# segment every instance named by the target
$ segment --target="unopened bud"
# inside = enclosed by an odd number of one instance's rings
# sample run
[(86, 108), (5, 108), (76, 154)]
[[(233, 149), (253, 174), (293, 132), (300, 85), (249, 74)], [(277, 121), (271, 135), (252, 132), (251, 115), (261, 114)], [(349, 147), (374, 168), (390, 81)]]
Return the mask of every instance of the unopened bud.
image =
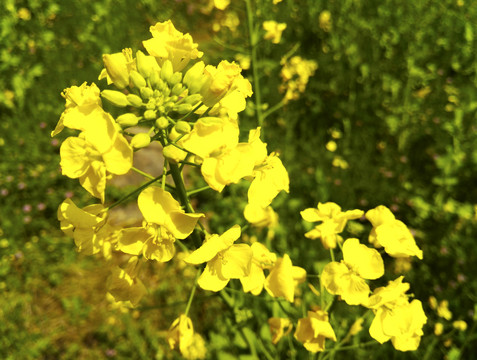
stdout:
[(185, 121), (179, 120), (174, 127), (176, 131), (180, 134), (187, 134), (191, 131), (191, 127), (189, 123)]
[(145, 87), (147, 85), (146, 81), (142, 75), (136, 71), (132, 70), (129, 75), (131, 83), (136, 87), (139, 88)]
[(171, 86), (172, 87), (179, 83), (182, 79), (182, 73), (180, 72), (175, 72), (172, 76), (169, 82)]
[(138, 50), (136, 54), (136, 63), (138, 71), (144, 78), (147, 78), (151, 76), (151, 75), (154, 71), (159, 69), (159, 67), (154, 57), (145, 55), (142, 51)]
[(104, 90), (101, 92), (101, 96), (113, 104), (119, 107), (124, 107), (128, 105), (129, 105), (129, 103), (127, 97), (124, 93), (114, 90)]
[(153, 96), (153, 90), (150, 88), (146, 87), (142, 87), (141, 89), (140, 87), (140, 93), (142, 98), (147, 100)]
[(149, 77), (149, 80), (152, 87), (152, 88), (157, 89), (158, 89), (160, 84), (161, 84), (162, 80), (161, 80), (158, 72), (156, 71), (153, 71)]
[(178, 163), (180, 161), (185, 159), (188, 153), (180, 149), (173, 145), (168, 145), (163, 148), (163, 154), (165, 158), (174, 163)]
[(150, 98), (147, 104), (146, 105), (146, 109), (149, 110), (154, 110), (156, 107), (156, 100), (154, 98)]
[(169, 125), (169, 121), (164, 117), (163, 116), (159, 118), (155, 121), (155, 126), (160, 129), (162, 130), (166, 129)]
[(184, 88), (182, 84), (180, 83), (178, 83), (174, 85), (171, 91), (171, 94), (176, 96), (181, 94), (183, 92)]
[(169, 136), (168, 136), (171, 141), (173, 141), (177, 139), (177, 138), (181, 136), (181, 134), (179, 134), (175, 128), (174, 126), (169, 133)]
[(195, 105), (196, 104), (202, 99), (202, 95), (200, 94), (192, 94), (194, 95), (190, 95), (184, 98), (183, 102), (187, 104)]
[(123, 89), (129, 85), (129, 77), (127, 65), (127, 59), (123, 53), (117, 53), (113, 54), (103, 54), (103, 62), (109, 77), (116, 87), (120, 89)]
[(127, 113), (119, 116), (116, 120), (117, 123), (123, 127), (129, 127), (137, 125), (139, 121), (139, 119), (135, 114), (131, 113)]
[(156, 116), (156, 111), (152, 110), (146, 110), (144, 113), (144, 118), (147, 120), (152, 120), (156, 119), (157, 115)]
[(127, 99), (130, 105), (131, 105), (138, 108), (142, 106), (143, 104), (143, 103), (142, 99), (138, 96), (134, 94), (128, 94), (127, 97)]
[(204, 80), (203, 73), (205, 66), (204, 62), (200, 61), (193, 65), (186, 73), (182, 82), (187, 85), (190, 94), (194, 94), (198, 92), (201, 88), (203, 84)]
[(170, 82), (171, 79), (173, 74), (173, 68), (172, 64), (170, 60), (166, 60), (163, 64), (161, 70), (161, 79), (167, 82)]
[(168, 101), (170, 102), (166, 102), (164, 105), (164, 111), (167, 112), (171, 110), (172, 108), (173, 110), (174, 104), (175, 103)]
[(193, 110), (193, 106), (190, 104), (184, 104), (186, 103), (178, 105), (175, 108), (174, 106), (174, 110), (180, 114), (186, 114)]
[(149, 145), (150, 143), (150, 138), (148, 134), (144, 133), (140, 133), (135, 135), (134, 135), (131, 141), (131, 146), (137, 149), (145, 147)]

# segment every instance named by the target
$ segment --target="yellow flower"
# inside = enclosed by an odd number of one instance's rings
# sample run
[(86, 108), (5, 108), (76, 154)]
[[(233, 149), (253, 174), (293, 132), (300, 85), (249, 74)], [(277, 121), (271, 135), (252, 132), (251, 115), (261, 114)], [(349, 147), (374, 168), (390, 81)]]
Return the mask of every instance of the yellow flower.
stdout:
[(295, 289), (297, 285), (305, 281), (306, 277), (306, 270), (297, 266), (293, 266), (290, 257), (285, 253), (284, 256), (276, 261), (265, 281), (264, 286), (268, 294), (273, 297), (283, 297), (289, 302), (293, 303), (295, 294)]
[(298, 56), (295, 56), (288, 60), (284, 59), (282, 61), (283, 67), (280, 73), (283, 83), (279, 88), (280, 92), (285, 92), (284, 101), (295, 100), (299, 98), (299, 95), (305, 91), (309, 78), (313, 76), (319, 64), (312, 60), (305, 60)]
[(161, 66), (166, 60), (170, 60), (173, 66), (174, 71), (181, 71), (188, 64), (190, 60), (196, 59), (202, 57), (203, 53), (197, 49), (198, 44), (194, 43), (190, 34), (184, 34), (177, 30), (175, 28), (171, 21), (169, 20), (162, 23), (157, 23), (153, 26), (150, 27), (150, 31), (153, 37), (153, 38), (143, 41), (143, 46), (145, 47), (149, 54), (155, 57)]
[(447, 300), (442, 300), (439, 304), (437, 308), (437, 312), (438, 316), (443, 318), (447, 320), (450, 320), (452, 317), (452, 313), (449, 309), (448, 307), (449, 303)]
[(103, 54), (103, 62), (105, 67), (99, 75), (98, 80), (106, 78), (108, 85), (112, 83), (119, 89), (125, 89), (129, 84), (129, 75), (131, 71), (136, 69), (136, 65), (132, 55), (132, 49), (126, 48), (119, 53), (109, 54)]
[(410, 286), (408, 283), (403, 283), (402, 281), (404, 277), (401, 276), (393, 281), (389, 281), (388, 285), (386, 287), (382, 287), (376, 288), (366, 302), (362, 304), (362, 305), (371, 309), (377, 309), (380, 307), (386, 306), (387, 308), (391, 308), (402, 305), (406, 304), (408, 302), (408, 298), (405, 293), (409, 290)]
[(138, 266), (138, 257), (132, 257), (127, 263), (125, 270), (115, 265), (111, 271), (111, 275), (108, 280), (108, 292), (114, 297), (115, 301), (129, 301), (132, 306), (136, 306), (147, 291), (141, 280), (137, 278)]
[(442, 335), (444, 329), (444, 325), (441, 323), (437, 322), (434, 327), (434, 333), (437, 337), (438, 336)]
[(173, 198), (171, 194), (161, 188), (152, 186), (141, 192), (138, 198), (138, 206), (145, 219), (145, 222), (142, 227), (137, 227), (122, 229), (120, 235), (118, 242), (118, 249), (126, 254), (137, 255), (142, 254), (147, 259), (163, 262), (169, 261), (175, 255), (175, 239), (185, 239), (191, 234), (195, 227), (198, 220), (205, 215), (198, 213), (191, 214), (184, 212), (178, 202)]
[(171, 350), (177, 348), (182, 353), (192, 344), (194, 332), (193, 324), (191, 319), (184, 314), (181, 314), (180, 317), (174, 320), (169, 329), (167, 336), (167, 340), (169, 344)]
[(305, 237), (312, 239), (320, 238), (325, 249), (336, 248), (337, 242), (342, 239), (337, 235), (342, 232), (348, 220), (358, 219), (365, 213), (360, 210), (351, 210), (342, 212), (340, 206), (331, 202), (326, 203), (318, 203), (317, 208), (308, 208), (300, 213), (303, 219), (308, 222), (313, 222), (322, 221), (322, 223), (318, 225), (312, 230), (306, 233)]
[(335, 341), (337, 340), (334, 331), (329, 322), (328, 312), (324, 311), (318, 306), (315, 306), (312, 311), (308, 311), (307, 317), (299, 319), (294, 336), (298, 341), (302, 343), (307, 350), (313, 353), (325, 350), (325, 341), (327, 338)]
[(250, 271), (252, 259), (252, 250), (248, 244), (233, 244), (241, 235), (240, 226), (236, 225), (231, 228), (221, 235), (214, 234), (206, 237), (205, 241), (202, 246), (190, 254), (184, 261), (190, 264), (199, 264), (207, 262), (206, 266), (198, 281), (199, 286), (203, 289), (217, 292), (223, 289), (228, 283), (230, 279), (238, 279), (248, 275)]
[(273, 344), (277, 344), (282, 337), (288, 335), (291, 331), (293, 326), (291, 322), (288, 318), (281, 318), (273, 317), (268, 319), (268, 324), (270, 325), (270, 329), (272, 336), (272, 342)]
[(326, 265), (320, 278), (323, 285), (331, 294), (340, 296), (348, 305), (356, 305), (361, 304), (367, 301), (370, 289), (365, 279), (375, 280), (384, 274), (384, 266), (383, 261), (379, 253), (375, 249), (371, 249), (360, 243), (358, 239), (347, 239), (343, 245), (343, 260), (340, 262), (332, 262)]
[(465, 321), (461, 320), (456, 320), (458, 321), (454, 321), (452, 324), (454, 328), (459, 330), (460, 331), (465, 331), (467, 328), (467, 323)]
[(234, 120), (237, 120), (239, 111), (240, 112), (246, 109), (246, 98), (251, 96), (253, 93), (251, 83), (240, 75), (239, 77), (235, 79), (233, 85), (230, 89), (220, 101), (216, 104), (213, 107), (209, 112), (210, 115), (218, 116), (223, 117), (227, 117)]
[(214, 4), (215, 7), (220, 10), (224, 10), (229, 6), (230, 2), (230, 0), (213, 0)]
[(248, 191), (248, 204), (255, 204), (263, 208), (266, 208), (278, 194), (282, 190), (289, 192), (289, 179), (287, 171), (276, 153), (271, 153), (263, 162), (262, 164), (255, 166), (254, 173), (254, 177)]
[(94, 116), (89, 116), (96, 111), (101, 111), (101, 101), (99, 88), (93, 83), (89, 87), (85, 81), (81, 86), (73, 86), (64, 90), (62, 96), (66, 99), (65, 110), (62, 114), (56, 128), (52, 131), (51, 136), (54, 136), (58, 134), (66, 127), (83, 131), (95, 125)]
[(266, 21), (262, 23), (263, 28), (266, 32), (264, 36), (265, 41), (266, 40), (271, 40), (273, 44), (277, 44), (281, 41), (282, 32), (286, 29), (287, 25), (286, 23), (277, 23), (276, 21), (270, 20), (272, 21)]
[(231, 63), (225, 60), (223, 60), (215, 67), (211, 65), (207, 65), (204, 70), (205, 81), (199, 93), (203, 96), (202, 102), (208, 107), (212, 107), (234, 89), (243, 87), (244, 79), (241, 73), (241, 67), (234, 62)]
[(250, 292), (254, 295), (259, 295), (262, 291), (264, 286), (265, 280), (264, 269), (271, 269), (275, 264), (277, 259), (275, 254), (271, 252), (262, 244), (258, 242), (256, 242), (251, 245), (252, 253), (252, 260), (250, 269), (250, 273), (246, 276), (240, 278), (240, 281), (243, 287), (243, 292)]
[(107, 172), (117, 175), (121, 175), (127, 173), (130, 169), (132, 165), (132, 149), (125, 138), (118, 132), (115, 126), (111, 115), (103, 111), (99, 112), (95, 111), (87, 121), (96, 121), (95, 126), (87, 129), (77, 137), (69, 137), (63, 143), (60, 149), (62, 174), (72, 178), (79, 178), (80, 184), (92, 195), (100, 199), (104, 203), (104, 193), (106, 185), (106, 180)]
[(319, 16), (319, 24), (320, 28), (324, 30), (325, 32), (329, 32), (330, 31), (332, 27), (332, 23), (331, 14), (328, 10), (325, 10), (321, 12)]
[(98, 254), (101, 250), (106, 258), (110, 257), (111, 250), (115, 244), (117, 235), (114, 228), (107, 222), (107, 212), (103, 212), (104, 208), (101, 204), (89, 205), (82, 209), (78, 208), (71, 199), (66, 199), (59, 207), (57, 213), (58, 220), (60, 221), (61, 230), (66, 234), (73, 237), (78, 250), (86, 255)]
[(372, 223), (373, 228), (369, 236), (369, 242), (378, 248), (383, 247), (388, 254), (393, 257), (403, 257), (416, 256), (420, 259), (424, 258), (421, 250), (417, 247), (415, 240), (408, 228), (404, 223), (396, 219), (390, 210), (382, 205), (370, 210), (366, 214), (366, 218)]
[(419, 345), (421, 336), (423, 335), (422, 327), (427, 322), (427, 318), (423, 310), (420, 300), (413, 300), (413, 302), (394, 307), (390, 309), (385, 306), (379, 307), (376, 312), (375, 318), (372, 323), (369, 330), (371, 337), (381, 343), (391, 340), (395, 349), (402, 351), (413, 351), (417, 349)]
[(271, 206), (264, 208), (261, 207), (256, 204), (247, 204), (244, 210), (244, 216), (247, 221), (255, 227), (261, 228), (266, 227), (273, 227), (277, 226), (278, 222), (278, 216)]

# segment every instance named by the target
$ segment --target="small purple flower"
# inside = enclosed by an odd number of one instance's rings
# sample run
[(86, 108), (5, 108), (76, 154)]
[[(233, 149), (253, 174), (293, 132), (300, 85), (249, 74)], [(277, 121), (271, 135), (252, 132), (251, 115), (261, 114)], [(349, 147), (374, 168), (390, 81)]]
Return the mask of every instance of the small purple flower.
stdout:
[(72, 191), (68, 191), (64, 194), (66, 198), (72, 198), (74, 194), (73, 193)]
[(42, 129), (46, 128), (47, 125), (46, 122), (41, 122), (39, 125), (40, 128)]
[(12, 175), (8, 175), (6, 178), (6, 182), (12, 182), (14, 178)]
[(22, 209), (24, 213), (25, 212), (26, 213), (31, 212), (32, 208), (33, 207), (29, 204), (25, 204)]
[(460, 273), (457, 276), (457, 281), (461, 283), (466, 281), (467, 279), (467, 278), (464, 274)]
[(19, 190), (22, 190), (26, 188), (26, 184), (23, 182), (19, 182), (17, 186)]
[(105, 351), (105, 355), (108, 357), (113, 357), (117, 355), (117, 351), (114, 349), (108, 349)]
[(26, 224), (30, 223), (32, 221), (32, 217), (29, 215), (28, 215), (23, 218), (23, 222)]
[(51, 145), (55, 147), (59, 145), (59, 140), (57, 139), (52, 139), (51, 141)]
[(40, 211), (42, 211), (46, 209), (46, 205), (44, 203), (41, 203), (37, 204), (37, 209)]
[(3, 196), (7, 196), (9, 192), (8, 191), (7, 189), (3, 188), (0, 190), (0, 194)]
[(443, 255), (447, 255), (449, 252), (447, 247), (443, 246), (440, 249), (440, 254)]

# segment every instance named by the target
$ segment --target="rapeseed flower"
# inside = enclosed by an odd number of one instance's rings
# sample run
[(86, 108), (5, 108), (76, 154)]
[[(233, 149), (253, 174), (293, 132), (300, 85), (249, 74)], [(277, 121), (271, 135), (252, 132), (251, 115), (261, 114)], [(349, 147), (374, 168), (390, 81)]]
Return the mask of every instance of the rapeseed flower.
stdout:
[(370, 289), (365, 279), (373, 280), (379, 278), (384, 275), (384, 263), (379, 253), (375, 249), (371, 249), (360, 243), (358, 239), (353, 238), (345, 241), (343, 245), (343, 260), (340, 262), (332, 262), (326, 265), (322, 272), (320, 280), (329, 293), (340, 296), (348, 305), (357, 305), (366, 302), (370, 293)]
[(268, 319), (268, 322), (272, 336), (272, 342), (273, 344), (277, 344), (283, 336), (284, 336), (288, 335), (291, 331), (293, 326), (289, 318), (283, 318), (273, 317)]
[(228, 283), (230, 279), (239, 279), (250, 274), (252, 259), (252, 250), (248, 244), (233, 244), (241, 235), (240, 226), (236, 225), (231, 228), (221, 235), (215, 234), (207, 236), (202, 246), (190, 254), (184, 261), (190, 264), (199, 264), (207, 262), (206, 266), (198, 281), (199, 286), (203, 289), (217, 292), (223, 289)]
[(129, 75), (131, 71), (136, 70), (136, 64), (135, 60), (132, 55), (132, 49), (126, 48), (119, 53), (109, 54), (103, 54), (103, 61), (105, 68), (101, 72), (98, 78), (100, 80), (106, 77), (108, 85), (112, 83), (119, 89), (125, 89), (129, 85), (130, 81)]
[(328, 339), (335, 341), (337, 340), (334, 331), (329, 322), (329, 317), (327, 312), (322, 310), (319, 306), (317, 306), (307, 313), (308, 317), (299, 319), (294, 336), (298, 341), (302, 343), (307, 350), (313, 353), (319, 352), (325, 350), (325, 340)]
[(419, 260), (423, 258), (423, 254), (416, 244), (415, 240), (408, 228), (404, 223), (396, 219), (390, 210), (384, 206), (381, 205), (366, 212), (366, 218), (372, 223), (373, 228), (369, 236), (369, 242), (377, 248), (384, 247), (384, 249), (390, 256), (399, 258), (400, 257), (418, 256)]
[(303, 268), (293, 265), (288, 254), (284, 254), (284, 256), (276, 261), (273, 267), (265, 280), (264, 285), (265, 289), (270, 296), (275, 297), (283, 297), (289, 302), (293, 303), (297, 285), (305, 281), (306, 277), (306, 272)]
[(258, 242), (254, 242), (251, 246), (252, 252), (252, 260), (249, 274), (240, 278), (240, 281), (243, 287), (243, 292), (250, 292), (254, 295), (258, 295), (262, 292), (265, 282), (265, 277), (264, 270), (273, 268), (277, 260), (277, 256), (273, 253), (268, 250), (264, 245)]
[(264, 35), (264, 39), (267, 40), (271, 40), (273, 44), (277, 44), (281, 41), (282, 32), (286, 29), (287, 25), (286, 23), (278, 23), (275, 21), (272, 20), (268, 21), (264, 21), (262, 25), (264, 30), (267, 32)]
[(130, 303), (134, 307), (139, 303), (141, 299), (147, 292), (146, 288), (142, 282), (137, 276), (139, 268), (138, 259), (137, 257), (131, 257), (124, 270), (118, 266), (114, 266), (111, 270), (111, 274), (108, 280), (108, 286), (107, 284), (108, 293), (112, 295), (116, 301), (125, 301)]

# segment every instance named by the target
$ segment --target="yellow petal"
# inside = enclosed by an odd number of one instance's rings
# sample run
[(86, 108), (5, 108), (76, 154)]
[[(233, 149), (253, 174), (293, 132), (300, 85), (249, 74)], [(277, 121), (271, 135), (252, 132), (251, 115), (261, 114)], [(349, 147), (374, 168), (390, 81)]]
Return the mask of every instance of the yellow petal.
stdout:
[(249, 245), (245, 244), (235, 244), (230, 247), (222, 252), (223, 257), (222, 262), (221, 272), (224, 277), (229, 279), (234, 278), (240, 278), (246, 276), (250, 273), (250, 269), (252, 258), (252, 251)]
[(209, 263), (207, 265), (200, 277), (199, 276), (198, 284), (202, 289), (216, 292), (222, 290), (228, 283), (230, 280), (219, 276), (213, 266), (209, 266)]
[(353, 238), (345, 241), (343, 245), (343, 254), (344, 262), (361, 276), (366, 279), (376, 279), (384, 275), (384, 264), (381, 256), (377, 250), (369, 248), (362, 244), (360, 244), (358, 239)]
[(85, 148), (85, 141), (83, 138), (75, 137), (68, 137), (62, 144), (60, 148), (60, 152), (61, 160), (60, 165), (62, 169), (62, 174), (67, 176), (71, 178), (78, 178), (83, 175), (87, 172), (89, 166), (89, 162), (87, 156)]
[(126, 228), (121, 230), (120, 233), (117, 246), (119, 251), (121, 251), (127, 254), (136, 255), (141, 255), (145, 242), (152, 236), (142, 227), (135, 227), (133, 228)]
[(274, 297), (278, 297), (283, 296), (287, 301), (292, 302), (294, 301), (294, 293), (295, 287), (292, 270), (292, 263), (288, 255), (286, 253), (282, 258), (278, 259), (275, 265), (271, 271), (266, 279), (265, 284), (265, 289), (270, 295)]

